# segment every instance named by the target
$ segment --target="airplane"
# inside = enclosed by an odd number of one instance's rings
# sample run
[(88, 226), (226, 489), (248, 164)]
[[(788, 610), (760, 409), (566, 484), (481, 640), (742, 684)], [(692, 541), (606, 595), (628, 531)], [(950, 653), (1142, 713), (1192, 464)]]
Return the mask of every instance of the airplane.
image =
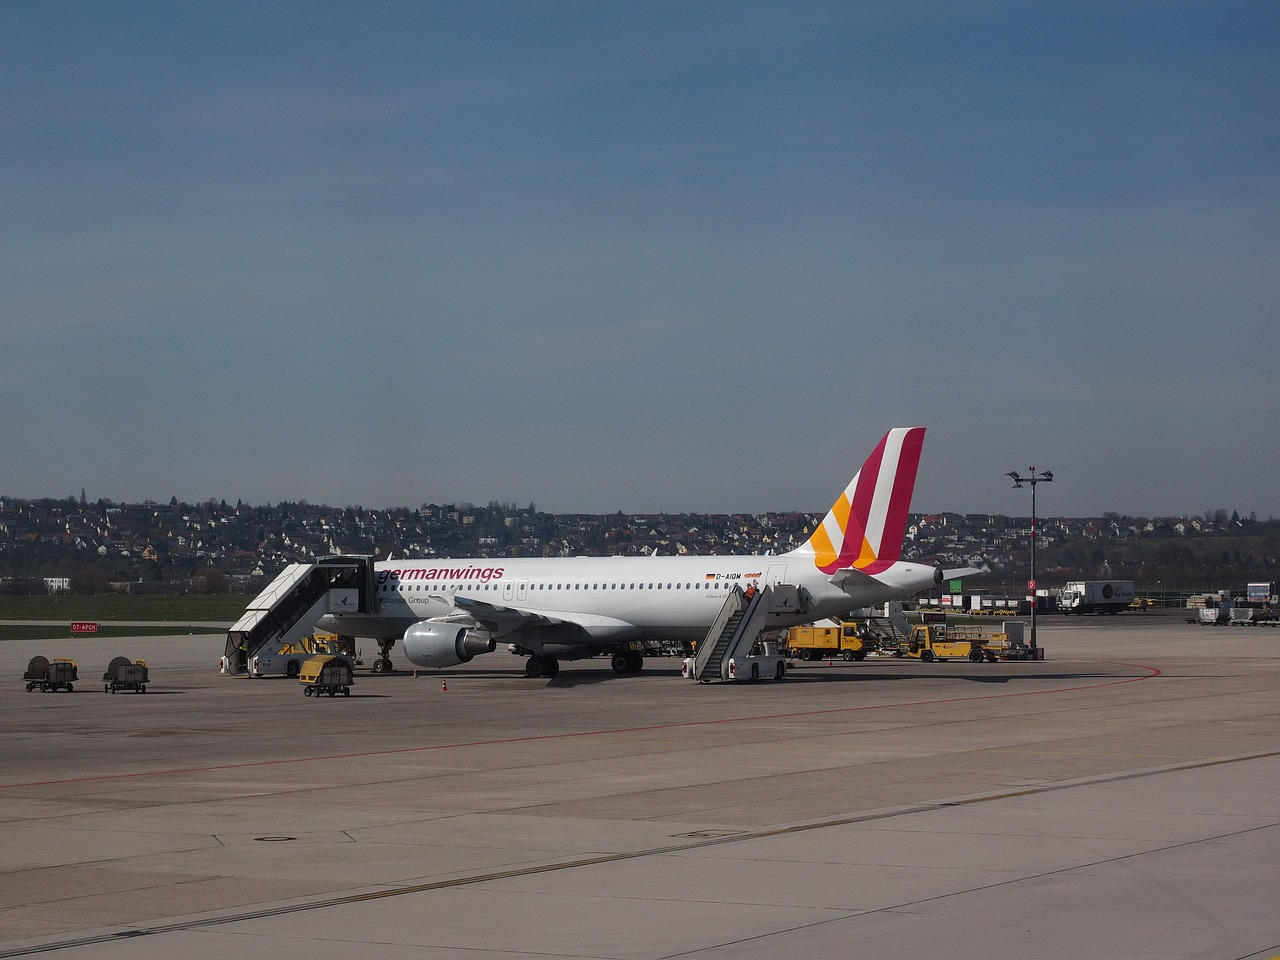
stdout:
[(562, 662), (610, 653), (617, 673), (639, 672), (644, 663), (635, 641), (702, 641), (734, 588), (788, 585), (800, 600), (796, 607), (769, 613), (769, 630), (845, 615), (859, 608), (916, 594), (946, 579), (980, 573), (977, 569), (951, 570), (899, 559), (925, 432), (923, 427), (889, 429), (803, 546), (781, 555), (533, 558), (380, 561), (373, 566), (378, 614), (330, 613), (317, 622), (320, 629), (377, 640), (383, 651), (374, 669), (390, 669), (389, 650), (398, 639), (408, 660), (417, 667), (438, 668), (462, 664), (507, 642), (512, 651), (526, 656), (525, 675), (555, 677)]

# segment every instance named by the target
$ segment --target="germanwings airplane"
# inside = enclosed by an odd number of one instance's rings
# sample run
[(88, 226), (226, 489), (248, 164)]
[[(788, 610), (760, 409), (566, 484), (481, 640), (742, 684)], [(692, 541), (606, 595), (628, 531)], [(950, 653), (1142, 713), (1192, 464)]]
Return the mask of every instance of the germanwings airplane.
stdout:
[(465, 663), (503, 642), (525, 655), (527, 676), (555, 676), (561, 662), (612, 652), (615, 672), (640, 671), (644, 658), (633, 649), (633, 641), (702, 641), (734, 587), (785, 585), (798, 586), (799, 608), (769, 613), (770, 630), (847, 614), (859, 608), (919, 593), (946, 578), (979, 573), (971, 569), (951, 571), (899, 559), (925, 428), (894, 428), (885, 435), (804, 545), (782, 555), (472, 559), (379, 562), (374, 568), (378, 614), (329, 614), (317, 626), (346, 635), (377, 638), (384, 652), (400, 638), (408, 661), (421, 667), (445, 667)]

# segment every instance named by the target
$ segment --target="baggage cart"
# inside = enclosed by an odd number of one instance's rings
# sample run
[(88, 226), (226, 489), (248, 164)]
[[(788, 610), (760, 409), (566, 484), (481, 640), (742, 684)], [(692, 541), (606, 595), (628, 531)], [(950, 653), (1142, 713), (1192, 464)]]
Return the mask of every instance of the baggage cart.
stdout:
[(69, 692), (73, 692), (73, 684), (78, 678), (76, 665), (74, 660), (63, 658), (56, 658), (51, 661), (41, 655), (31, 659), (23, 679), (27, 681), (26, 690), (30, 693), (37, 687), (46, 692), (55, 692), (62, 688)]
[(122, 689), (129, 690), (139, 693), (145, 693), (149, 677), (149, 670), (144, 660), (133, 662), (126, 657), (121, 656), (113, 658), (103, 675), (104, 691), (113, 694)]
[(304, 685), (304, 695), (318, 697), (324, 694), (332, 697), (340, 693), (344, 696), (350, 696), (350, 686), (353, 681), (353, 672), (351, 662), (345, 657), (338, 655), (316, 655), (303, 662), (298, 681)]

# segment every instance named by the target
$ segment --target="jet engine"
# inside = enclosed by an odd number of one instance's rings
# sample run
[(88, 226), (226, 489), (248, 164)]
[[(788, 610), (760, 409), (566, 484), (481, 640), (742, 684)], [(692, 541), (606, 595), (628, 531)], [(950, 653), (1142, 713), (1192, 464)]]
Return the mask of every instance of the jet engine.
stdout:
[(422, 621), (408, 628), (403, 636), (403, 649), (408, 660), (418, 666), (431, 667), (446, 667), (468, 662), (477, 654), (492, 652), (495, 648), (495, 642), (471, 636), (469, 628), (461, 624), (444, 622)]

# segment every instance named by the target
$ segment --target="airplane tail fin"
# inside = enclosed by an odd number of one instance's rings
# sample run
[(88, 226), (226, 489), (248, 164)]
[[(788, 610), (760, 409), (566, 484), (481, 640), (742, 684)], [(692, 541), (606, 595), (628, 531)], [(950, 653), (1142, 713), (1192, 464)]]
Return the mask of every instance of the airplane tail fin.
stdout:
[(814, 565), (830, 575), (841, 569), (852, 569), (873, 576), (899, 560), (925, 432), (923, 427), (890, 429), (867, 459), (807, 542), (798, 552), (812, 554)]

